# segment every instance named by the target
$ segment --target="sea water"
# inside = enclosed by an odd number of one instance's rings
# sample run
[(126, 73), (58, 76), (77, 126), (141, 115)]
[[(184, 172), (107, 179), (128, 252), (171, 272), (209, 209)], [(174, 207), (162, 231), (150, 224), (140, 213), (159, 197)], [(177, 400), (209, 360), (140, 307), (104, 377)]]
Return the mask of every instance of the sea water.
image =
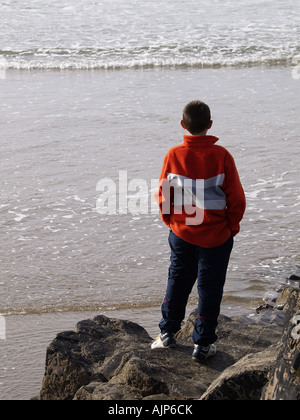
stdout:
[[(181, 142), (183, 131), (179, 124), (183, 107), (191, 99), (202, 99), (211, 106), (214, 122), (212, 132), (234, 156), (247, 197), (247, 210), (232, 254), (222, 311), (230, 316), (250, 311), (265, 297), (272, 294), (277, 284), (285, 281), (299, 261), (299, 94), (300, 88), (299, 3), (294, 1), (161, 1), (150, 2), (121, 0), (105, 1), (17, 1), (0, 1), (1, 20), (0, 35), (0, 117), (1, 129), (0, 152), (0, 221), (0, 307), (1, 321), (0, 350), (0, 399), (27, 399), (38, 392), (42, 377), (46, 347), (59, 331), (73, 328), (78, 320), (101, 313), (140, 322), (154, 335), (160, 315), (159, 306), (164, 295), (169, 261), (168, 231), (151, 205), (153, 183), (159, 176), (164, 155), (170, 147)], [(137, 213), (98, 214), (97, 207), (99, 181), (110, 178), (119, 188), (120, 174), (126, 172), (128, 183), (138, 179), (148, 187), (143, 191), (129, 192), (129, 197), (138, 195), (148, 203), (148, 211)], [(196, 305), (197, 295), (195, 289), (191, 295), (190, 308)]]

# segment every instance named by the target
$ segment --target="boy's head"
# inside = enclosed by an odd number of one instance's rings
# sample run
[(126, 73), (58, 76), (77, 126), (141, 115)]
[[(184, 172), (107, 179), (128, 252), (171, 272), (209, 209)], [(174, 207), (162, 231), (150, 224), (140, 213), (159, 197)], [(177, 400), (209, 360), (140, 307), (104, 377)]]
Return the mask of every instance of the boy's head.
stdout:
[(212, 125), (210, 108), (206, 104), (202, 102), (197, 100), (198, 101), (193, 101), (186, 105), (183, 111), (183, 118), (181, 122), (182, 127), (188, 130), (192, 135), (196, 135), (205, 134), (210, 129)]

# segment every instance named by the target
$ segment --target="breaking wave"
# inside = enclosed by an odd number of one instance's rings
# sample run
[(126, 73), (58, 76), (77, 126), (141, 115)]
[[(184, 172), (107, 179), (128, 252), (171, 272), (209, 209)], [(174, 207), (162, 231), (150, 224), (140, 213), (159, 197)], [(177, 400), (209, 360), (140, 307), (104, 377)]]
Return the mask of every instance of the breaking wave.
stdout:
[(163, 46), (159, 48), (143, 47), (131, 49), (123, 48), (113, 50), (91, 49), (34, 49), (18, 51), (0, 51), (0, 69), (35, 70), (87, 70), (108, 69), (153, 68), (173, 67), (188, 68), (211, 68), (234, 67), (267, 66), (291, 66), (295, 57), (300, 55), (296, 49), (292, 53), (268, 51), (254, 47), (234, 49), (217, 49), (210, 51), (198, 47), (188, 48), (169, 46)]

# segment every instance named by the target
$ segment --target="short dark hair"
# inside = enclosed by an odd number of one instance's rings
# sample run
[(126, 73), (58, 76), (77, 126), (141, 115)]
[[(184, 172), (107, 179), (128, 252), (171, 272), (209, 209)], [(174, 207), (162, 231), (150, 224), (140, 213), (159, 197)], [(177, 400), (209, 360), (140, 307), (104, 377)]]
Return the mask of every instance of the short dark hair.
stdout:
[(209, 128), (211, 120), (211, 112), (209, 106), (201, 101), (197, 100), (189, 103), (185, 106), (183, 113), (183, 121), (186, 128), (191, 134), (198, 134)]

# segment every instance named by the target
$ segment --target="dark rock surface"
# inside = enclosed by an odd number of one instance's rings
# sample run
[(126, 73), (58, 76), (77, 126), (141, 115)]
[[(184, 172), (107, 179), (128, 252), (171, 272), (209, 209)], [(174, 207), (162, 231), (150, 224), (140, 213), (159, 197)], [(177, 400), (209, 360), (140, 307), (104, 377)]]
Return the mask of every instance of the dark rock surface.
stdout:
[(290, 280), (299, 281), (300, 279), (300, 266), (296, 266), (296, 270), (295, 271), (289, 278)]
[(284, 329), (279, 348), (276, 360), (269, 376), (269, 380), (262, 394), (262, 400), (300, 400), (300, 289), (285, 289), (286, 315)]
[[(191, 358), (193, 347), (191, 339), (196, 313), (192, 313), (177, 336), (178, 344), (176, 349), (149, 349), (152, 339), (142, 327), (132, 322), (108, 318), (102, 315), (78, 323), (74, 331), (60, 333), (47, 349), (45, 372), (39, 399), (44, 400), (194, 400), (236, 400), (283, 399), (288, 397), (299, 398), (298, 386), (299, 382), (299, 340), (291, 341), (290, 334), (297, 327), (291, 324), (291, 319), (299, 312), (299, 289), (285, 288), (275, 303), (262, 309), (257, 313), (230, 319), (224, 316), (220, 317), (218, 331), (219, 338), (217, 355), (202, 364), (195, 363)], [(283, 378), (287, 376), (287, 369), (289, 370), (284, 393), (279, 391)], [(278, 363), (284, 363), (284, 367), (278, 367)], [(290, 388), (294, 390), (292, 394), (288, 392)], [(283, 373), (279, 377), (278, 370)]]

